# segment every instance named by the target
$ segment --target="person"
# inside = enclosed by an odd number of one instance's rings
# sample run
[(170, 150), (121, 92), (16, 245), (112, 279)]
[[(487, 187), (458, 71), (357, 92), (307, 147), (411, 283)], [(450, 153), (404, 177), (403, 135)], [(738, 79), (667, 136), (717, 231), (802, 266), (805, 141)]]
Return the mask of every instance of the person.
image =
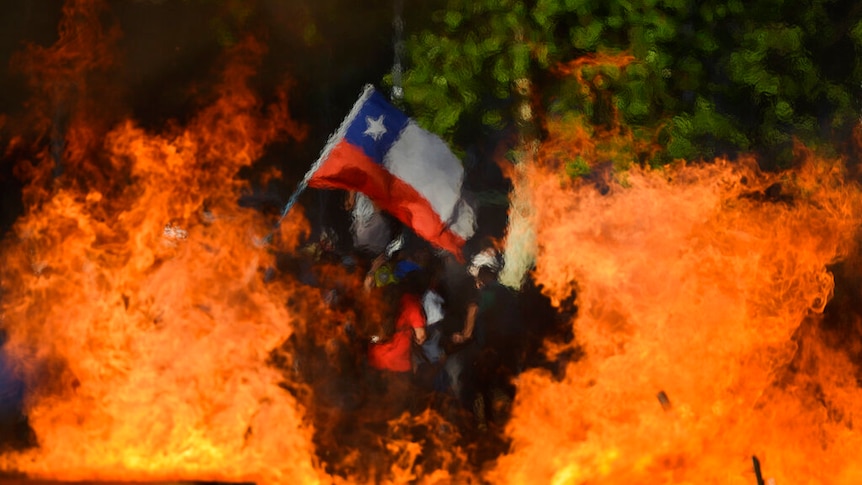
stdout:
[(367, 351), (367, 359), (372, 387), (380, 394), (380, 410), (385, 413), (384, 419), (394, 417), (411, 407), (413, 365), (412, 358), (412, 344), (422, 345), (426, 340), (425, 317), (420, 298), (421, 289), (418, 271), (412, 271), (402, 276), (397, 283), (378, 288), (377, 291), (382, 292), (381, 302), (385, 309), (378, 314), (379, 318), (391, 320), (383, 325), (394, 325), (393, 331), (372, 336)]
[(416, 347), (413, 358), (416, 381), (420, 388), (430, 393), (445, 392), (448, 386), (442, 370), (445, 354), (442, 344), (443, 332), (443, 321), (446, 316), (446, 304), (440, 276), (441, 266), (434, 256), (424, 251), (419, 254), (418, 259), (423, 266), (423, 271), (426, 278), (425, 290), (422, 296), (422, 304), (426, 319), (426, 339), (424, 343)]
[(443, 359), (444, 353), (440, 342), (441, 338), (441, 331), (438, 324), (443, 320), (445, 313), (444, 305), (445, 301), (439, 292), (434, 288), (430, 288), (422, 294), (422, 306), (426, 316), (426, 341), (418, 348), (421, 355), (417, 356), (416, 362), (417, 366), (422, 363), (436, 365)]
[(377, 256), (373, 261), (365, 279), (364, 285), (367, 289), (378, 288), (397, 283), (409, 273), (413, 271), (421, 269), (419, 265), (407, 258), (403, 249), (404, 243), (404, 238), (400, 237), (390, 242), (385, 251)]
[(471, 407), (480, 430), (486, 427), (488, 419), (501, 418), (502, 410), (514, 397), (513, 377), (520, 371), (524, 333), (516, 293), (499, 282), (498, 275), (502, 264), (498, 255), (489, 250), (478, 254), (473, 260), (469, 271), (474, 277), (477, 290), (473, 301), (468, 305), (462, 331), (452, 334), (453, 343), (465, 345), (461, 374), (461, 392), (467, 404)]

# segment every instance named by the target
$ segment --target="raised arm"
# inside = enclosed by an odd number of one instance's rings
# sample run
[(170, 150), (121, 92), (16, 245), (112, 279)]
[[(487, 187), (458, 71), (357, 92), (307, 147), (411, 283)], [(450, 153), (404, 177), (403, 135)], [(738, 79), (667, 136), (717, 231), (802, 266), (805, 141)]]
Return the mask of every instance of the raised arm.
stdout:
[(478, 314), (478, 306), (476, 303), (472, 303), (468, 306), (464, 326), (461, 332), (457, 332), (452, 335), (453, 342), (460, 344), (471, 338), (475, 327), (477, 312)]

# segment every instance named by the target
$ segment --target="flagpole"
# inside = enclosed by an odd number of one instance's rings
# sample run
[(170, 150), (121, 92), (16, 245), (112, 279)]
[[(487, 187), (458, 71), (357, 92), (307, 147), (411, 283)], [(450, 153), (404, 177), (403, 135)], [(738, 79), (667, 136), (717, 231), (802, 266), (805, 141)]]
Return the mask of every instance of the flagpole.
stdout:
[(283, 221), (289, 212), (298, 200), (300, 196), (308, 186), (308, 183), (310, 179), (319, 167), (322, 159), (317, 160), (306, 173), (289, 198), (283, 209), (279, 218), (270, 232), (263, 239), (263, 244), (269, 244), (272, 240), (276, 231), (279, 229)]
[(308, 186), (308, 182), (312, 175), (319, 167), (319, 163), (315, 163), (298, 184), (294, 191), (291, 195), (283, 209), (279, 218), (270, 231), (261, 241), (261, 245), (267, 245), (271, 243), (276, 233), (290, 210), (296, 203), (301, 195)]
[(278, 220), (275, 225), (274, 229), (277, 230), (280, 226), (283, 220), (297, 201), (299, 197), (304, 191), (308, 185), (308, 176), (307, 176), (301, 180), (292, 194), (284, 207)]

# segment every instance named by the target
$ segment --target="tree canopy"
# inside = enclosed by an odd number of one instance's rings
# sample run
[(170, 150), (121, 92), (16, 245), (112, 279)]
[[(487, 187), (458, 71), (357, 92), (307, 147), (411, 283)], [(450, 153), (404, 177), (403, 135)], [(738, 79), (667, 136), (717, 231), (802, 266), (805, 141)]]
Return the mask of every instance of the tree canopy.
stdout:
[(756, 151), (774, 168), (789, 165), (794, 137), (812, 147), (826, 148), (846, 138), (858, 120), (862, 70), (858, 56), (862, 45), (862, 3), (843, 0), (815, 0), (804, 2), (777, 0), (740, 1), (638, 0), (448, 0), (421, 30), (412, 32), (407, 40), (408, 69), (404, 78), (405, 102), (422, 125), (460, 145), (486, 129), (517, 128), (519, 87), (530, 82), (533, 108), (541, 119), (575, 117), (591, 127), (617, 125), (629, 130), (640, 148), (633, 159), (658, 166), (679, 159), (696, 160)]

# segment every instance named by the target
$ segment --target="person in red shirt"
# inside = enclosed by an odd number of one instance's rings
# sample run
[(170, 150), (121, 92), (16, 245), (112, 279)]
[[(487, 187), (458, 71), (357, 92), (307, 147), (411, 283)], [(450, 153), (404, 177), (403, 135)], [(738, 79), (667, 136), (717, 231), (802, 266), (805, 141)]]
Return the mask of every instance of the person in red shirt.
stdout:
[(368, 364), (372, 386), (379, 394), (380, 411), (392, 418), (411, 407), (413, 366), (412, 360), (413, 342), (421, 345), (426, 339), (426, 320), (421, 301), (422, 288), (420, 271), (416, 270), (404, 275), (397, 283), (377, 289), (384, 292), (383, 303), (390, 302), (394, 303), (394, 328), (389, 337), (372, 338), (368, 348)]
[(369, 346), (368, 355), (369, 365), (373, 368), (384, 371), (401, 372), (412, 372), (411, 354), (413, 341), (420, 345), (425, 341), (425, 317), (419, 297), (406, 291), (400, 295), (394, 333), (389, 339), (384, 342), (373, 343)]

